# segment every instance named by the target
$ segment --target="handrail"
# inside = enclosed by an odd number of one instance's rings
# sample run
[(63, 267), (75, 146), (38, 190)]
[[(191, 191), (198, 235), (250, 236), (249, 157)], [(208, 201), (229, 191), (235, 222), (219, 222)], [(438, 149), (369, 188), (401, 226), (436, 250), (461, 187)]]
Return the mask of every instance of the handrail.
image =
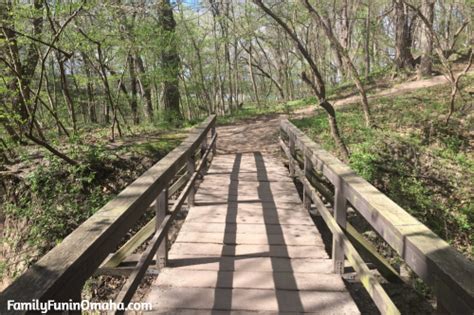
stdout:
[[(280, 131), (288, 140), (288, 146), (282, 138), (281, 144), (291, 162), (295, 160), (296, 148), (302, 152), (305, 160), (304, 179), (309, 170), (315, 170), (321, 173), (334, 185), (335, 191), (334, 217), (340, 227), (344, 230), (348, 203), (358, 211), (372, 227), (405, 261), (417, 275), (433, 288), (438, 300), (438, 308), (442, 311), (447, 311), (453, 314), (473, 314), (474, 308), (474, 264), (470, 262), (447, 243), (369, 183), (359, 176), (346, 165), (315, 143), (301, 131), (287, 120), (281, 120)], [(344, 251), (343, 245), (337, 239), (333, 247), (333, 256), (336, 271), (340, 271), (341, 262), (349, 253)], [(312, 197), (310, 187), (306, 186), (305, 193), (307, 199)], [(299, 168), (298, 164), (294, 161), (290, 165), (290, 171)]]
[[(7, 301), (25, 302), (50, 300), (61, 301), (80, 301), (80, 295), (84, 283), (92, 275), (110, 253), (115, 250), (129, 230), (134, 226), (150, 205), (163, 191), (168, 190), (169, 183), (183, 166), (188, 165), (188, 171), (194, 161), (194, 155), (197, 149), (207, 144), (208, 132), (216, 138), (215, 127), (216, 116), (212, 115), (197, 127), (193, 128), (188, 137), (178, 146), (127, 187), (116, 197), (110, 201), (69, 235), (59, 244), (45, 255), (7, 288), (0, 294), (0, 314), (11, 312), (7, 310)], [(211, 150), (215, 153), (215, 139)]]

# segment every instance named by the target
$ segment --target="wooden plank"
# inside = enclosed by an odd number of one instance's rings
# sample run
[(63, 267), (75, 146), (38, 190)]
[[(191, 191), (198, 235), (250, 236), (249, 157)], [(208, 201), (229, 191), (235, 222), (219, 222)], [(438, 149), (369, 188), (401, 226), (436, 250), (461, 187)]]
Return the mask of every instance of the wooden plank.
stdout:
[(131, 254), (142, 244), (153, 234), (156, 228), (156, 217), (154, 217), (144, 226), (132, 237), (118, 250), (108, 259), (99, 268), (113, 268), (119, 265), (125, 258)]
[(169, 267), (182, 270), (208, 270), (231, 271), (248, 271), (281, 272), (315, 273), (324, 274), (332, 273), (332, 262), (328, 257), (320, 258), (307, 258), (293, 259), (281, 257), (231, 257), (227, 256), (213, 257), (182, 257), (174, 256), (170, 253)]
[(168, 193), (170, 197), (171, 196), (174, 195), (178, 190), (184, 186), (189, 179), (190, 175), (186, 173), (178, 178), (169, 189)]
[[(231, 289), (217, 288), (162, 287), (156, 287), (147, 298), (146, 302), (152, 303), (152, 307), (155, 312), (166, 311), (170, 314), (178, 313), (183, 309), (192, 309), (199, 310), (198, 315), (203, 311), (213, 309), (219, 311), (226, 311), (225, 315), (230, 311), (241, 311), (245, 314), (248, 310), (252, 310), (260, 312), (272, 312), (272, 314), (291, 314), (314, 313), (332, 315), (348, 314), (346, 315), (360, 314), (349, 293), (345, 292), (300, 291), (288, 290)], [(220, 297), (230, 297), (229, 299), (219, 298)]]
[(115, 198), (109, 202), (68, 236), (58, 245), (45, 255), (7, 288), (0, 294), (0, 313), (7, 314), (6, 301), (12, 299), (23, 301), (53, 299), (57, 301), (68, 300), (73, 293), (69, 288), (82, 285), (95, 271), (111, 251), (115, 249), (123, 237), (136, 222), (162, 189), (166, 186), (186, 160), (188, 154), (196, 149), (209, 130), (214, 124), (216, 118), (214, 114), (208, 118), (200, 125), (192, 130), (187, 138), (177, 147), (126, 188)]
[[(320, 291), (343, 292), (347, 290), (341, 276), (334, 274), (325, 274), (310, 272), (301, 273), (291, 272), (251, 271), (252, 270), (240, 271), (199, 270), (171, 269), (167, 268), (160, 275), (160, 279), (154, 282), (160, 286), (168, 287), (216, 288), (243, 289), (287, 290), (308, 291)], [(222, 279), (230, 279), (227, 281), (219, 281)], [(313, 292), (316, 297), (319, 292)]]
[(322, 244), (318, 246), (311, 245), (307, 246), (267, 245), (234, 245), (191, 243), (174, 243), (170, 250), (169, 257), (175, 259), (179, 259), (193, 257), (219, 257), (223, 256), (232, 257), (269, 257), (292, 258), (329, 258)]
[(316, 170), (320, 171), (334, 184), (339, 181), (343, 182), (345, 197), (382, 237), (405, 261), (416, 274), (437, 291), (436, 285), (442, 283), (448, 290), (442, 289), (446, 294), (439, 295), (439, 299), (447, 307), (450, 312), (459, 313), (460, 308), (465, 313), (474, 313), (474, 265), (448, 244), (369, 183), (355, 174), (352, 170), (312, 141), (292, 124), (286, 120), (281, 123), (282, 130), (288, 134), (294, 134), (297, 148), (312, 151), (312, 160)]
[(317, 246), (322, 243), (320, 236), (309, 233), (299, 234), (294, 235), (288, 234), (283, 235), (275, 234), (247, 234), (227, 232), (217, 233), (187, 232), (181, 230), (175, 242), (178, 243), (210, 243), (219, 244), (230, 238), (235, 239), (233, 244), (240, 245), (262, 245), (266, 244), (273, 245), (312, 245)]
[(247, 224), (223, 223), (209, 223), (203, 224), (199, 222), (191, 222), (187, 221), (181, 228), (180, 232), (218, 233), (226, 232), (244, 234), (285, 235), (297, 236), (298, 235), (312, 235), (315, 237), (320, 237), (320, 233), (314, 228), (308, 228), (307, 226), (298, 224), (294, 225), (279, 225), (265, 224), (261, 223), (257, 224), (245, 223)]

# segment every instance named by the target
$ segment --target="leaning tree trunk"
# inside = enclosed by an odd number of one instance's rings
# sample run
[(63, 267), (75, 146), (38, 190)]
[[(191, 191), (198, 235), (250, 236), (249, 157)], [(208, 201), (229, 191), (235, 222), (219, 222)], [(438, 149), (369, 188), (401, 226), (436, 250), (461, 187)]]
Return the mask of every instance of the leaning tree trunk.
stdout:
[(313, 90), (319, 100), (319, 105), (325, 110), (328, 115), (328, 121), (331, 129), (331, 133), (336, 146), (344, 161), (349, 161), (349, 152), (339, 132), (336, 116), (333, 106), (326, 100), (326, 95), (325, 84), (318, 67), (306, 48), (294, 30), (293, 30), (269, 8), (264, 4), (262, 0), (252, 0), (258, 6), (284, 29), (287, 34), (292, 40), (294, 44), (309, 65), (316, 82), (311, 81), (303, 71), (302, 78)]
[[(332, 46), (341, 57), (345, 67), (344, 68), (350, 73), (357, 88), (361, 99), (361, 104), (364, 115), (365, 122), (367, 127), (371, 127), (371, 118), (369, 105), (367, 96), (365, 88), (359, 76), (359, 74), (350, 57), (347, 51), (344, 47), (342, 43), (338, 40), (332, 31), (330, 24), (326, 21), (324, 21), (322, 17), (315, 7), (310, 4), (308, 0), (300, 0), (301, 2), (307, 9), (315, 23), (323, 28), (324, 31)], [(348, 34), (346, 37), (349, 38)], [(346, 45), (349, 43), (345, 43)]]

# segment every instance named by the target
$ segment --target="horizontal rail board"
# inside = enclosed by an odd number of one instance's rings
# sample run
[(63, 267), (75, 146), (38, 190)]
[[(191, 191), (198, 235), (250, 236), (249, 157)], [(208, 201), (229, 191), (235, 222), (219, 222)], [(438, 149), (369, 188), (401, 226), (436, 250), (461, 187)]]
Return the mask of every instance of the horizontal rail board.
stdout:
[(313, 168), (322, 173), (335, 187), (339, 189), (350, 203), (382, 237), (428, 285), (432, 286), (439, 300), (443, 306), (453, 313), (459, 314), (474, 313), (474, 264), (470, 262), (447, 243), (368, 182), (359, 176), (346, 165), (315, 143), (301, 131), (287, 120), (283, 120), (280, 127), (282, 132), (295, 142), (295, 146), (311, 161)]
[(188, 137), (177, 147), (127, 187), (115, 198), (108, 203), (71, 233), (59, 244), (32, 266), (0, 295), (0, 313), (7, 313), (7, 300), (25, 301), (51, 299), (68, 301), (73, 296), (77, 296), (85, 280), (93, 274), (103, 261), (119, 244), (123, 237), (137, 221), (159, 194), (169, 183), (182, 166), (186, 163), (188, 156), (194, 153), (214, 125), (216, 118), (214, 114), (198, 126), (192, 129)]

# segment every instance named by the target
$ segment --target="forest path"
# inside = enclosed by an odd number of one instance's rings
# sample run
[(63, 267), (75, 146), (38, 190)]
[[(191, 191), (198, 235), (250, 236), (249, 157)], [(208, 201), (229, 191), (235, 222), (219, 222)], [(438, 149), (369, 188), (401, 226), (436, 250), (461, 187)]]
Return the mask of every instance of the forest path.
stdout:
[(278, 136), (279, 124), (282, 115), (275, 114), (271, 115), (266, 115), (254, 118), (255, 119), (247, 119), (231, 124), (217, 127), (218, 139), (217, 150), (218, 154), (249, 153), (257, 151), (268, 154), (275, 155), (279, 150)]
[[(242, 120), (231, 124), (220, 126), (216, 129), (219, 135), (218, 147), (217, 149), (219, 154), (247, 153), (257, 151), (270, 154), (275, 155), (279, 152), (278, 135), (278, 130), (280, 119), (289, 117), (287, 115), (272, 114), (260, 116), (255, 118)], [(415, 91), (421, 88), (426, 88), (448, 84), (447, 78), (440, 74), (429, 79), (407, 82), (396, 85), (390, 88), (379, 91), (374, 94), (369, 96), (369, 101), (382, 97), (398, 95)], [(315, 111), (320, 109), (314, 105), (313, 105), (294, 111), (291, 117), (298, 118), (313, 115)], [(338, 107), (355, 104), (359, 102), (359, 95), (355, 95), (337, 100), (333, 102), (334, 107)], [(474, 70), (467, 73), (474, 74)]]

